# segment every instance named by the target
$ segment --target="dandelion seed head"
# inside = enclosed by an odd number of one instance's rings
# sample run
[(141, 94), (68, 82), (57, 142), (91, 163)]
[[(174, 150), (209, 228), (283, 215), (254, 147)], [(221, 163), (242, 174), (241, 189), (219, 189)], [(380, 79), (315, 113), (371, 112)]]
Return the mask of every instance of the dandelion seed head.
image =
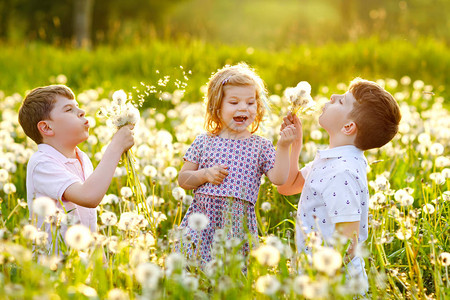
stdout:
[(125, 291), (118, 288), (114, 288), (114, 289), (108, 291), (107, 296), (107, 300), (127, 300), (129, 299), (129, 295)]
[(157, 288), (158, 286), (159, 280), (163, 277), (163, 273), (160, 267), (153, 263), (147, 262), (141, 264), (136, 268), (135, 273), (136, 280), (144, 287), (148, 289), (153, 290)]
[(105, 212), (100, 215), (100, 218), (103, 224), (107, 226), (114, 226), (117, 222), (118, 220), (116, 214), (112, 212)]
[(113, 101), (113, 105), (117, 105), (120, 106), (124, 104), (127, 100), (127, 95), (124, 90), (118, 90), (114, 92), (112, 96)]
[(173, 167), (169, 166), (170, 167), (165, 168), (163, 172), (164, 176), (169, 179), (172, 180), (178, 175), (178, 171)]
[(340, 253), (332, 248), (326, 247), (321, 247), (317, 252), (313, 253), (313, 264), (315, 268), (319, 271), (331, 276), (335, 274), (337, 270), (341, 267), (342, 263), (342, 257)]
[(176, 200), (178, 201), (183, 199), (186, 194), (185, 190), (180, 187), (174, 187), (176, 188), (172, 189), (172, 194), (175, 199)]
[(34, 213), (41, 217), (46, 217), (52, 215), (56, 213), (56, 207), (55, 202), (53, 199), (46, 197), (41, 197), (34, 199), (32, 205), (32, 209), (33, 213)]
[(12, 183), (6, 183), (5, 185), (4, 183), (3, 189), (4, 193), (8, 195), (13, 194), (16, 192), (16, 186)]
[(278, 249), (271, 245), (261, 245), (261, 246), (256, 249), (257, 250), (252, 250), (252, 254), (261, 265), (270, 266), (272, 267), (278, 265), (280, 258), (280, 252)]
[(439, 262), (442, 266), (446, 267), (450, 266), (450, 253), (446, 252), (443, 252), (439, 254), (438, 259)]
[(271, 210), (271, 205), (270, 203), (266, 201), (265, 203), (264, 201), (261, 205), (261, 209), (265, 212), (267, 212)]
[(90, 230), (86, 227), (80, 224), (78, 225), (74, 225), (68, 228), (67, 233), (66, 231), (65, 239), (69, 247), (72, 247), (73, 249), (80, 250), (86, 250), (92, 241), (92, 236)]
[(120, 193), (122, 197), (127, 199), (131, 197), (133, 194), (133, 192), (131, 188), (129, 187), (122, 187), (120, 191)]
[(194, 213), (189, 216), (188, 225), (188, 226), (194, 230), (199, 231), (204, 230), (208, 225), (210, 221), (206, 215), (201, 213)]
[(273, 295), (280, 289), (281, 285), (277, 278), (275, 276), (269, 275), (265, 275), (258, 278), (255, 284), (255, 287), (258, 292), (267, 295)]
[(435, 207), (431, 204), (427, 203), (429, 204), (425, 204), (422, 208), (423, 212), (426, 214), (433, 214), (435, 211)]

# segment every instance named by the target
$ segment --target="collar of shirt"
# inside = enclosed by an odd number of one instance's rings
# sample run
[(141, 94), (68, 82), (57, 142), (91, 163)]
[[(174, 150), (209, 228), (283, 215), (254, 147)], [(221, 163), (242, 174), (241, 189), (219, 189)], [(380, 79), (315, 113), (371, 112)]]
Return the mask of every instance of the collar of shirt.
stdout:
[(342, 156), (351, 156), (351, 155), (360, 157), (363, 156), (363, 151), (359, 149), (353, 145), (344, 145), (346, 146), (341, 146), (329, 149), (322, 150), (318, 150), (318, 153), (321, 159), (332, 158), (336, 158)]
[[(68, 158), (65, 156), (63, 154), (53, 147), (47, 144), (42, 143), (38, 145), (38, 151), (42, 152), (49, 155), (64, 164), (69, 163), (79, 162), (77, 158)], [(83, 158), (81, 150), (77, 147), (76, 148), (76, 152), (81, 161)]]

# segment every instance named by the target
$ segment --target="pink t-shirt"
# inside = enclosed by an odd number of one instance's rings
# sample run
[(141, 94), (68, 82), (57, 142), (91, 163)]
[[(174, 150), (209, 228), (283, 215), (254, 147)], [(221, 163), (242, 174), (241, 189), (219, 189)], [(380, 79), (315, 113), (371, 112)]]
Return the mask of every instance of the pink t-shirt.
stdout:
[[(91, 162), (87, 155), (76, 147), (77, 154), (80, 160), (73, 158), (68, 158), (51, 146), (47, 144), (38, 144), (38, 151), (33, 154), (28, 162), (26, 183), (27, 189), (27, 201), (30, 212), (30, 219), (34, 218), (32, 208), (33, 199), (44, 196), (54, 199), (57, 208), (64, 212), (60, 200), (61, 199), (65, 209), (71, 216), (76, 218), (83, 225), (89, 228), (92, 232), (96, 231), (97, 216), (95, 208), (89, 208), (80, 206), (71, 202), (65, 201), (63, 195), (66, 189), (71, 185), (77, 182), (83, 182), (93, 173), (93, 167)], [(68, 226), (61, 224), (60, 234), (64, 237)], [(39, 217), (37, 223), (38, 229), (42, 226), (44, 219)], [(49, 241), (51, 241), (51, 230), (47, 223), (45, 226), (46, 230), (49, 234)]]

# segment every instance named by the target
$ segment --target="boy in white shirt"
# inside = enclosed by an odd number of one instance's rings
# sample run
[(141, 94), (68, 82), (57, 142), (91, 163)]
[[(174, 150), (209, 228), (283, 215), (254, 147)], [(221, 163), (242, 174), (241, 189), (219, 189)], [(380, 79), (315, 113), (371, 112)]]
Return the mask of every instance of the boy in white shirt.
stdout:
[(330, 101), (325, 106), (319, 118), (319, 124), (329, 133), (329, 148), (318, 152), (314, 160), (299, 171), (298, 166), (298, 161), (302, 145), (302, 126), (298, 117), (290, 114), (284, 118), (283, 128), (291, 124), (295, 125), (297, 132), (297, 139), (292, 145), (290, 156), (290, 165), (288, 181), (283, 185), (278, 187), (278, 192), (284, 195), (293, 195), (301, 192), (297, 215), (296, 234), (297, 251), (311, 253), (305, 242), (308, 234), (315, 231), (326, 242), (331, 242), (336, 232), (350, 239), (351, 243), (344, 261), (349, 263), (348, 267), (352, 269), (349, 276), (361, 276), (367, 283), (367, 277), (364, 267), (364, 260), (360, 257), (355, 256), (355, 249), (358, 244), (363, 242), (367, 239), (368, 231), (368, 208), (369, 194), (366, 174), (367, 162), (362, 151), (383, 146), (391, 140), (397, 132), (401, 116), (399, 106), (391, 94), (373, 82), (357, 78), (351, 82), (348, 92), (342, 95), (332, 95)]
[[(88, 156), (76, 146), (89, 137), (89, 124), (84, 111), (79, 106), (71, 89), (63, 85), (52, 85), (33, 89), (25, 98), (19, 111), (19, 122), (27, 136), (38, 144), (38, 149), (31, 157), (28, 163), (26, 183), (27, 191), (27, 201), (30, 212), (30, 220), (36, 216), (33, 211), (33, 200), (40, 197), (47, 197), (53, 200), (60, 211), (65, 211), (95, 233), (97, 220), (96, 208), (103, 198), (110, 184), (116, 168), (120, 160), (122, 153), (134, 145), (133, 125), (124, 126), (115, 133), (95, 171)], [(50, 224), (45, 223), (45, 227), (50, 244), (48, 249), (54, 249), (55, 253), (59, 252), (58, 235), (54, 241)], [(62, 224), (59, 232), (63, 238), (67, 229), (66, 225)], [(37, 225), (39, 229), (44, 223), (44, 219), (38, 216)]]

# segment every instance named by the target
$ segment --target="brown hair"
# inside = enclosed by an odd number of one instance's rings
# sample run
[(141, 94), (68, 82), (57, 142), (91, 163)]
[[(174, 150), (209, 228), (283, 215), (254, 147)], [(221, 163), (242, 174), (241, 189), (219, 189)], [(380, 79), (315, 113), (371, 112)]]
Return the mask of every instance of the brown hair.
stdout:
[(19, 110), (19, 117), (18, 115), (19, 122), (25, 133), (29, 137), (38, 144), (42, 143), (43, 139), (41, 134), (38, 129), (37, 125), (40, 121), (50, 119), (50, 113), (52, 110), (56, 101), (56, 96), (59, 95), (71, 99), (75, 98), (74, 94), (71, 89), (63, 85), (52, 85), (33, 89), (25, 98)]
[(355, 121), (358, 130), (354, 145), (361, 150), (366, 150), (374, 148), (378, 148), (389, 142), (395, 135), (398, 131), (398, 126), (401, 119), (400, 109), (398, 104), (391, 94), (374, 82), (356, 78), (350, 83), (349, 92), (352, 93), (356, 100), (352, 111), (350, 112), (349, 117)]
[(257, 130), (264, 115), (265, 109), (264, 101), (267, 93), (263, 80), (245, 63), (239, 63), (239, 64), (232, 66), (227, 65), (212, 75), (208, 83), (207, 93), (205, 98), (206, 106), (205, 129), (210, 133), (216, 135), (221, 131), (223, 126), (220, 117), (220, 111), (224, 95), (224, 86), (230, 85), (231, 86), (254, 86), (256, 91), (257, 114), (251, 128), (251, 133), (253, 133)]

